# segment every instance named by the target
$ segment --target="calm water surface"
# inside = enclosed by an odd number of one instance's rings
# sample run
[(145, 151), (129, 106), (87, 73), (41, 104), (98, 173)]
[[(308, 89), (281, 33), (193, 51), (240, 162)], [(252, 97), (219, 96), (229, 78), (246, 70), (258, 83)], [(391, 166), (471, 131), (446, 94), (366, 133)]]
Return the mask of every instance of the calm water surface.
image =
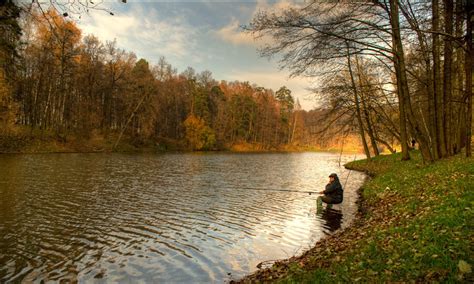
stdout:
[[(329, 173), (338, 172), (344, 185), (349, 172), (339, 165), (339, 155), (326, 153), (299, 153), (243, 154), (217, 153), (207, 154), (178, 153), (174, 154), (71, 154), (0, 155), (0, 282), (33, 282), (66, 280), (85, 282), (223, 282), (240, 277), (255, 270), (257, 264), (263, 261), (285, 258), (301, 253), (321, 238), (339, 228), (347, 226), (356, 212), (356, 191), (365, 179), (363, 174), (351, 171), (345, 190), (344, 203), (317, 215), (316, 208), (316, 195), (271, 190), (321, 191), (327, 182)], [(341, 165), (354, 159), (353, 155), (343, 155)]]

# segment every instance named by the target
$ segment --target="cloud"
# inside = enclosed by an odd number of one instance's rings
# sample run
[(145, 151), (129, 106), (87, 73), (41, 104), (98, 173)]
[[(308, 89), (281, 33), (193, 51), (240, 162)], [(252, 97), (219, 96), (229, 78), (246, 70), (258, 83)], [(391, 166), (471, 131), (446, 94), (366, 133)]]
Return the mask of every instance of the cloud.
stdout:
[(93, 13), (90, 18), (83, 20), (79, 23), (84, 35), (89, 34), (93, 34), (103, 41), (116, 39), (119, 46), (129, 51), (134, 51), (140, 56), (150, 59), (156, 58), (161, 55), (171, 55), (176, 59), (182, 58), (189, 55), (195, 45), (195, 37), (196, 29), (192, 29), (189, 24), (179, 17), (169, 18), (165, 18), (159, 15), (154, 8), (146, 10), (139, 6), (134, 6), (135, 8), (121, 14), (113, 16), (103, 13)]
[[(257, 34), (255, 35), (249, 32), (245, 32), (241, 27), (243, 25), (248, 24), (248, 22), (241, 22), (237, 19), (233, 18), (227, 25), (215, 31), (215, 34), (221, 39), (227, 42), (231, 43), (235, 45), (245, 45), (258, 46), (271, 43), (272, 39), (267, 36), (263, 36), (256, 39), (255, 40), (255, 36), (260, 36)], [(254, 18), (259, 12), (266, 11), (270, 11), (278, 13), (280, 11), (287, 10), (285, 9), (299, 7), (299, 4), (293, 1), (283, 0), (277, 1), (273, 3), (269, 3), (265, 0), (258, 0), (254, 9), (250, 13), (250, 19)], [(247, 6), (241, 8), (241, 10), (247, 8)]]
[(135, 29), (138, 27), (138, 23), (136, 19), (132, 16), (128, 15), (121, 15), (111, 16), (107, 14), (103, 13), (95, 13), (91, 14), (91, 18), (86, 19), (79, 22), (79, 25), (83, 31), (83, 34), (92, 34), (96, 36), (102, 40), (113, 40), (117, 38), (122, 38), (127, 36), (130, 31)]
[(253, 45), (257, 42), (250, 33), (243, 32), (237, 19), (233, 19), (229, 24), (216, 31), (217, 36), (225, 41), (238, 45)]
[(150, 20), (145, 20), (143, 25), (136, 32), (136, 38), (140, 40), (137, 43), (137, 48), (140, 48), (139, 45), (143, 45), (156, 52), (163, 54), (173, 54), (177, 57), (183, 57), (187, 55), (193, 47), (195, 43), (192, 34), (189, 32), (190, 28), (186, 27), (184, 23), (178, 21), (170, 22), (157, 22)]

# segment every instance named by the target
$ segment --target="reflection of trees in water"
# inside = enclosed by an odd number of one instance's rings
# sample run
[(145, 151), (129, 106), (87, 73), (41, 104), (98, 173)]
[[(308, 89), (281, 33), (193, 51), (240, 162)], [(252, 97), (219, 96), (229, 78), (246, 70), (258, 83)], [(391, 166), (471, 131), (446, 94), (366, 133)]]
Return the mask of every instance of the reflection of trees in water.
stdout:
[(338, 210), (330, 208), (325, 208), (327, 209), (322, 210), (320, 217), (325, 221), (325, 224), (323, 224), (323, 227), (328, 230), (329, 230), (329, 233), (333, 232), (338, 229), (341, 228), (342, 220), (343, 215), (341, 210)]

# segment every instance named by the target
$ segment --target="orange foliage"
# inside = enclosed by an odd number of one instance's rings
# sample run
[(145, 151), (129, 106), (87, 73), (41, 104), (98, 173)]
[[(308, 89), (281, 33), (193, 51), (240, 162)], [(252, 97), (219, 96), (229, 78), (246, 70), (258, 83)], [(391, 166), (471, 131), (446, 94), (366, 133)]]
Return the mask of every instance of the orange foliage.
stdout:
[(43, 15), (35, 15), (35, 19), (37, 22), (36, 41), (41, 47), (46, 47), (58, 58), (65, 56), (73, 56), (72, 50), (78, 46), (81, 40), (81, 31), (74, 22), (66, 20), (63, 16), (60, 15), (54, 10), (49, 10)]

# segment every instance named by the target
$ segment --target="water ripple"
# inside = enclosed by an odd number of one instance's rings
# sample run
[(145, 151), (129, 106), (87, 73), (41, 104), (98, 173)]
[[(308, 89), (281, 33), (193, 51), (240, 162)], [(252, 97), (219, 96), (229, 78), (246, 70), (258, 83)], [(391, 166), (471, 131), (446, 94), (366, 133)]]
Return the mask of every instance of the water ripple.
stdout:
[[(316, 195), (291, 192), (272, 191), (272, 189), (284, 189), (304, 191), (319, 191), (324, 187), (329, 172), (338, 172), (343, 180), (349, 173), (338, 165), (339, 156), (325, 153), (265, 154), (172, 154), (157, 155), (117, 154), (4, 155), (0, 157), (0, 270), (0, 282), (23, 282), (60, 281), (86, 283), (104, 280), (114, 282), (221, 282), (229, 279), (229, 272), (234, 277), (239, 277), (256, 269), (255, 265), (264, 260), (284, 258), (300, 252), (322, 237), (348, 225), (356, 211), (356, 190), (362, 183), (364, 176), (353, 172), (345, 190), (345, 202), (337, 207), (316, 212)], [(342, 156), (342, 163), (352, 160), (352, 156)]]

